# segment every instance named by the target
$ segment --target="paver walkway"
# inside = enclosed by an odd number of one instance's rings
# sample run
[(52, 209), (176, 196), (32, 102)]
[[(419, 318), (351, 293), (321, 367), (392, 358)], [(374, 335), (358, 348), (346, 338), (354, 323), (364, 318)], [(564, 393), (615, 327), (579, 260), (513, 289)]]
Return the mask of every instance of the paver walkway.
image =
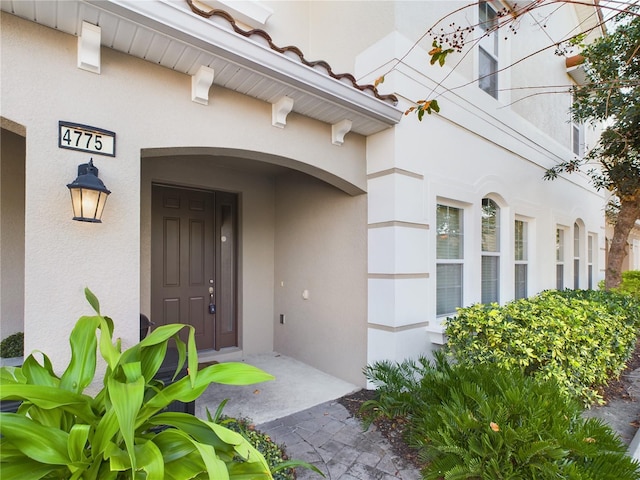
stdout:
[[(249, 417), (258, 423), (257, 428), (268, 434), (279, 444), (284, 444), (290, 457), (314, 464), (331, 480), (420, 480), (420, 472), (393, 454), (391, 446), (374, 426), (364, 432), (358, 419), (352, 418), (348, 410), (334, 399), (354, 391), (355, 386), (339, 380), (292, 359), (278, 354), (274, 353), (248, 357), (246, 361), (276, 375), (275, 381), (247, 387), (212, 385), (196, 402), (196, 415), (206, 419), (205, 408), (213, 412), (226, 397), (231, 399), (224, 413), (231, 416)], [(599, 416), (615, 429), (626, 443), (631, 442), (630, 454), (640, 461), (640, 433), (631, 441), (637, 431), (634, 422), (640, 418), (640, 369), (627, 374), (634, 383), (629, 390), (631, 400), (622, 400), (588, 411), (585, 416)], [(297, 469), (298, 480), (321, 479), (319, 475), (304, 469)]]
[(637, 427), (640, 417), (640, 368), (622, 375), (627, 377), (630, 382), (628, 389), (628, 398), (618, 399), (613, 400), (606, 405), (598, 407), (594, 407), (584, 412), (583, 417), (596, 417), (601, 419), (614, 430), (625, 444), (629, 445), (629, 454), (640, 462), (640, 432)]
[[(325, 474), (325, 478), (331, 480), (390, 480), (394, 479), (413, 480), (421, 480), (420, 472), (401, 458), (394, 455), (389, 444), (373, 425), (367, 431), (363, 431), (362, 425), (358, 419), (352, 417), (346, 408), (334, 400), (307, 409), (282, 418), (261, 424), (256, 427), (271, 436), (276, 443), (285, 445), (290, 458), (303, 460), (316, 466)], [(616, 400), (603, 407), (595, 407), (585, 412), (584, 417), (599, 417), (612, 427), (625, 444), (631, 444), (629, 454), (640, 462), (640, 435), (634, 422), (639, 420), (640, 408), (638, 401), (640, 397), (640, 368), (627, 374), (632, 381), (629, 390), (630, 400)], [(298, 480), (320, 479), (320, 475), (305, 469), (297, 469)]]
[[(336, 401), (330, 401), (280, 419), (275, 420), (256, 426), (259, 430), (269, 435), (276, 443), (285, 445), (290, 458), (305, 461), (314, 465), (325, 474), (326, 480), (421, 480), (420, 472), (392, 453), (390, 445), (373, 426), (364, 432), (362, 425), (358, 419), (352, 417), (346, 408)], [(297, 469), (297, 480), (322, 479), (318, 474), (306, 469)]]

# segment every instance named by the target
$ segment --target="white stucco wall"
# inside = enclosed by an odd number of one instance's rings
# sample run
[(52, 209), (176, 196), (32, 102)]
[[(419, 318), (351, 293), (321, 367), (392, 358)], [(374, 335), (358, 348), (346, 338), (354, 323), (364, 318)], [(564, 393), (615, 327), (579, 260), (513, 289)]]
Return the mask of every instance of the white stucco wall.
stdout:
[[(213, 86), (207, 107), (190, 101), (191, 77), (103, 48), (101, 75), (76, 69), (77, 39), (2, 12), (2, 96), (1, 115), (26, 127), (26, 171), (25, 312), (26, 352), (39, 348), (49, 353), (58, 369), (65, 365), (69, 354), (67, 336), (79, 316), (92, 313), (81, 292), (88, 285), (101, 301), (102, 311), (116, 321), (115, 335), (122, 338), (125, 349), (138, 339), (138, 314), (148, 301), (148, 260), (144, 252), (148, 248), (144, 210), (149, 181), (157, 179), (222, 189), (220, 171), (203, 168), (217, 175), (206, 180), (177, 162), (161, 168), (150, 159), (141, 168), (141, 157), (175, 156), (176, 152), (234, 155), (297, 169), (354, 192), (366, 188), (365, 139), (350, 133), (341, 148), (331, 144), (331, 126), (291, 113), (283, 130), (271, 126), (271, 105)], [(267, 247), (273, 240), (270, 200), (273, 193), (268, 175), (258, 172), (245, 178), (226, 172), (227, 187), (241, 193), (243, 230), (243, 297), (242, 314), (247, 323), (243, 329), (243, 347), (252, 352), (273, 349), (273, 247)], [(92, 155), (57, 148), (57, 126), (59, 120), (81, 123), (117, 132), (116, 158), (92, 156), (102, 179), (111, 192), (101, 224), (73, 222), (66, 184), (75, 179), (78, 164), (87, 162)]]
[[(276, 190), (275, 295), (274, 327), (275, 331), (275, 349), (357, 385), (365, 385), (362, 370), (366, 363), (367, 341), (366, 337), (367, 283), (366, 195), (349, 196), (333, 187), (296, 173), (278, 177)], [(280, 325), (279, 314), (285, 314), (285, 323)], [(305, 290), (309, 294), (307, 299), (303, 297)]]
[[(427, 50), (414, 47), (413, 30), (409, 29), (409, 37), (402, 31), (392, 32), (358, 56), (356, 73), (371, 79), (383, 73), (393, 58), (405, 58), (386, 78), (382, 88), (395, 92), (401, 99), (400, 108), (407, 108), (418, 98), (438, 98), (441, 112), (418, 121), (413, 115), (404, 118), (395, 129), (367, 138), (369, 227), (369, 339), (368, 362), (385, 359), (396, 360), (427, 353), (442, 343), (442, 320), (436, 314), (436, 207), (438, 202), (464, 209), (463, 306), (481, 301), (481, 201), (487, 196), (497, 201), (501, 208), (500, 301), (505, 302), (514, 298), (514, 268), (513, 225), (516, 218), (528, 221), (528, 295), (556, 286), (555, 230), (559, 227), (566, 228), (564, 287), (573, 288), (573, 230), (575, 222), (580, 225), (580, 288), (587, 288), (587, 235), (595, 236), (594, 286), (603, 275), (604, 261), (603, 196), (592, 189), (587, 178), (578, 174), (547, 182), (543, 180), (545, 169), (572, 157), (568, 119), (569, 94), (555, 95), (535, 108), (512, 108), (512, 94), (500, 94), (499, 101), (481, 91), (475, 83), (465, 85), (474, 69), (429, 67)], [(516, 86), (513, 78), (530, 86), (539, 82), (570, 81), (560, 57), (543, 55), (516, 75), (516, 68), (501, 79), (503, 87)], [(533, 37), (523, 36), (521, 31), (509, 41), (508, 57), (515, 58), (525, 50), (516, 48), (523, 41), (529, 50), (542, 41), (543, 31), (538, 29)], [(447, 92), (442, 88), (431, 91), (439, 81), (447, 87), (466, 86)], [(472, 54), (465, 62), (474, 65)], [(448, 1), (451, 11), (456, 5)]]
[[(480, 300), (480, 202), (489, 194), (502, 208), (501, 302), (513, 297), (513, 222), (516, 217), (529, 221), (530, 259), (529, 293), (555, 286), (555, 228), (567, 227), (566, 287), (572, 286), (572, 228), (577, 221), (581, 226), (583, 246), (589, 233), (597, 237), (596, 274), (602, 277), (604, 235), (601, 196), (591, 191), (585, 178), (575, 174), (552, 183), (541, 181), (544, 170), (571, 156), (565, 101), (510, 105), (516, 94), (506, 91), (496, 100), (468, 81), (475, 79), (478, 58), (472, 53), (455, 69), (428, 66), (430, 39), (413, 48), (423, 31), (459, 2), (271, 2), (275, 12), (267, 27), (277, 45), (298, 45), (310, 60), (325, 59), (339, 72), (353, 68), (360, 83), (370, 82), (396, 65), (380, 88), (383, 93), (396, 92), (403, 110), (446, 80), (447, 89), (435, 88), (442, 112), (418, 122), (414, 116), (404, 117), (399, 126), (366, 139), (350, 132), (341, 148), (330, 144), (331, 126), (291, 113), (283, 130), (271, 126), (271, 105), (213, 86), (207, 107), (190, 101), (191, 79), (185, 75), (103, 48), (101, 75), (76, 69), (76, 38), (1, 13), (2, 55), (1, 116), (26, 127), (25, 323), (27, 352), (37, 347), (50, 353), (57, 367), (68, 357), (67, 336), (78, 316), (91, 312), (81, 296), (84, 285), (90, 286), (102, 301), (103, 312), (113, 317), (126, 348), (138, 338), (138, 311), (149, 312), (149, 192), (152, 181), (238, 192), (241, 202), (242, 347), (247, 353), (275, 349), (357, 384), (364, 384), (361, 370), (367, 361), (414, 356), (437, 348), (442, 328), (435, 312), (435, 213), (438, 202), (454, 204), (465, 210), (464, 304)], [(101, 225), (72, 222), (66, 184), (75, 178), (77, 165), (88, 161), (89, 155), (57, 148), (57, 121), (74, 121), (117, 132), (117, 157), (94, 157), (104, 183), (112, 190)], [(534, 66), (502, 73), (503, 87), (523, 82), (567, 79), (563, 63), (544, 55)], [(513, 39), (502, 51), (505, 62), (522, 53)], [(544, 32), (533, 29), (534, 37), (516, 36), (532, 43)], [(239, 168), (234, 168), (234, 159), (249, 159)], [(276, 170), (260, 168), (262, 164), (277, 165)], [(284, 326), (278, 322), (281, 312), (287, 317)], [(532, 77), (521, 73), (535, 67)]]
[[(487, 114), (500, 117), (507, 111), (518, 115), (549, 137), (568, 148), (571, 146), (570, 101), (569, 89), (573, 82), (566, 72), (564, 56), (555, 54), (555, 42), (559, 42), (572, 32), (571, 25), (577, 24), (576, 7), (570, 4), (545, 6), (521, 17), (514, 23), (516, 34), (505, 27), (500, 31), (498, 41), (499, 67), (505, 69), (499, 73), (499, 101), (478, 89), (478, 49), (474, 40), (480, 37), (477, 5), (456, 1), (438, 1), (412, 2), (401, 1), (397, 2), (374, 2), (367, 4), (367, 8), (358, 8), (357, 4), (351, 8), (336, 7), (348, 28), (323, 24), (333, 46), (341, 45), (339, 58), (356, 55), (355, 76), (363, 82), (372, 82), (381, 75), (386, 74), (384, 83), (379, 86), (381, 91), (399, 93), (411, 102), (426, 98), (437, 98), (441, 106), (446, 105), (445, 99), (461, 97), (479, 105)], [(463, 28), (476, 25), (475, 31), (466, 35), (466, 47), (462, 53), (454, 52), (448, 55), (445, 66), (430, 65), (428, 51), (432, 48), (433, 34), (426, 32), (432, 27), (434, 33), (449, 32), (458, 27)], [(417, 79), (418, 88), (401, 91), (392, 83), (395, 76)], [(375, 27), (362, 33), (358, 41), (351, 41), (351, 35), (359, 29), (355, 25), (367, 25), (369, 21)], [(332, 2), (320, 2), (318, 9), (330, 10)], [(402, 36), (403, 42), (385, 40), (396, 35)], [(386, 22), (376, 22), (380, 13), (385, 13)], [(370, 47), (362, 48), (366, 42)]]
[[(517, 35), (506, 35), (512, 47), (511, 61), (524, 60), (512, 69), (512, 87), (511, 98), (513, 111), (525, 118), (559, 143), (571, 146), (571, 127), (570, 118), (571, 96), (568, 92), (574, 81), (566, 74), (565, 55), (556, 55), (554, 43), (565, 37), (570, 32), (566, 25), (577, 24), (574, 6), (567, 4), (557, 9), (552, 5), (537, 10), (523, 20)], [(569, 55), (578, 54), (578, 48), (568, 49)], [(530, 86), (547, 86), (543, 89), (531, 89)], [(528, 40), (522, 42), (521, 35)]]

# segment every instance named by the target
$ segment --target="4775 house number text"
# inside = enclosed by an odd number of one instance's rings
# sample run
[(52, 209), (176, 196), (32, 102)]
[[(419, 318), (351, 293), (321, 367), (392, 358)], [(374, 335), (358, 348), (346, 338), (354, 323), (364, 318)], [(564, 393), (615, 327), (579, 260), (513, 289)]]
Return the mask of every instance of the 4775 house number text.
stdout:
[(89, 126), (59, 121), (59, 148), (63, 148), (88, 152), (101, 155), (111, 156), (115, 156), (115, 133), (113, 132)]

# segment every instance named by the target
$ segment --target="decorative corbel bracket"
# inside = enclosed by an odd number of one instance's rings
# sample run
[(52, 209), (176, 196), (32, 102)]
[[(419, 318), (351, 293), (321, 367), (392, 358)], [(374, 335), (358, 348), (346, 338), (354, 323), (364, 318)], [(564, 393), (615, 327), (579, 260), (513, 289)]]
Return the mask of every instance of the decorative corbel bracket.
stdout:
[(565, 63), (567, 70), (567, 74), (579, 85), (585, 85), (588, 81), (584, 64), (586, 58), (580, 54), (569, 57), (566, 58)]
[(191, 98), (193, 102), (204, 105), (208, 105), (210, 87), (212, 86), (214, 79), (214, 70), (209, 67), (202, 65), (192, 77), (192, 87)]
[(284, 128), (286, 124), (286, 119), (288, 115), (292, 110), (294, 101), (291, 97), (283, 96), (276, 102), (272, 104), (272, 125), (279, 128)]
[(343, 145), (345, 135), (351, 130), (353, 121), (346, 119), (332, 125), (332, 144), (339, 146)]
[(83, 21), (82, 26), (81, 33), (78, 37), (78, 50), (77, 67), (90, 72), (100, 74), (101, 62), (101, 27)]

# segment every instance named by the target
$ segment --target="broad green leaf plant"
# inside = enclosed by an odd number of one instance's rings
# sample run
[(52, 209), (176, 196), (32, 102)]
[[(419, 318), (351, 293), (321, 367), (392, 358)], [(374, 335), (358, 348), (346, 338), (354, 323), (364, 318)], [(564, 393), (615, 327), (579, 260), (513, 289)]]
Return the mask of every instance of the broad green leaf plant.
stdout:
[[(33, 354), (28, 356), (21, 367), (4, 367), (0, 369), (0, 399), (23, 401), (16, 413), (0, 413), (0, 469), (3, 480), (58, 479), (134, 479), (161, 480), (214, 479), (218, 480), (273, 479), (263, 455), (240, 435), (219, 424), (184, 413), (163, 411), (174, 401), (189, 402), (194, 400), (213, 382), (232, 385), (245, 385), (271, 380), (272, 376), (252, 366), (241, 363), (222, 363), (209, 366), (199, 371), (193, 326), (176, 324), (160, 326), (139, 343), (123, 352), (119, 340), (113, 341), (113, 320), (100, 314), (99, 302), (92, 292), (85, 288), (86, 298), (97, 314), (79, 318), (70, 336), (71, 360), (61, 377), (56, 375), (50, 359), (42, 352), (40, 363)], [(154, 378), (162, 363), (170, 341), (174, 341), (178, 351), (178, 363), (173, 383), (166, 385)], [(102, 388), (94, 397), (84, 393), (95, 377), (98, 348), (107, 365)], [(187, 361), (188, 376), (174, 380)], [(186, 330), (188, 334), (187, 343), (181, 340), (179, 333)]]

